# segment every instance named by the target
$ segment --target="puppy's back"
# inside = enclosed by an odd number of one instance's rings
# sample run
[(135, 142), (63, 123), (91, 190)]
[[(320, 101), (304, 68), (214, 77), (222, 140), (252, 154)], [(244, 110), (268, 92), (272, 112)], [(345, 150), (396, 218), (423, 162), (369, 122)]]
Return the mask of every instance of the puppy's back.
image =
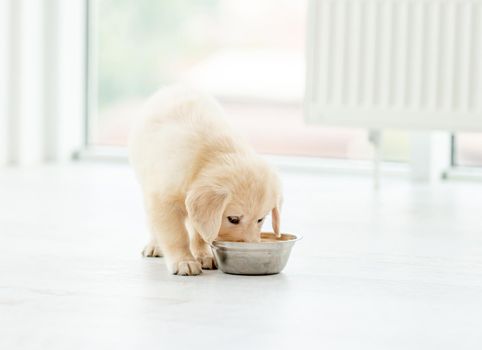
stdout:
[(213, 98), (195, 90), (179, 87), (171, 87), (159, 91), (149, 98), (141, 110), (133, 127), (129, 140), (129, 158), (143, 187), (162, 191), (167, 188), (183, 190), (188, 187), (190, 182), (204, 162), (219, 152), (244, 152), (248, 149), (243, 141), (234, 135), (229, 124), (225, 119), (223, 110)]

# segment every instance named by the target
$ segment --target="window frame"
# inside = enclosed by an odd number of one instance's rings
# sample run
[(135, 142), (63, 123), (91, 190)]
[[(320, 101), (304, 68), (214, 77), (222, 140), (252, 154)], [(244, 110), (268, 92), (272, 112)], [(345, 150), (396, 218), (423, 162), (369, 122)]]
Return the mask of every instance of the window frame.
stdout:
[(82, 154), (91, 153), (95, 154), (95, 148), (90, 142), (90, 136), (92, 125), (92, 121), (95, 117), (97, 96), (96, 62), (95, 37), (95, 14), (94, 9), (95, 7), (92, 0), (84, 0), (85, 4), (85, 42), (84, 46), (85, 54), (85, 67), (85, 89), (84, 93), (85, 105), (85, 110), (83, 134), (83, 148), (79, 150), (78, 157)]

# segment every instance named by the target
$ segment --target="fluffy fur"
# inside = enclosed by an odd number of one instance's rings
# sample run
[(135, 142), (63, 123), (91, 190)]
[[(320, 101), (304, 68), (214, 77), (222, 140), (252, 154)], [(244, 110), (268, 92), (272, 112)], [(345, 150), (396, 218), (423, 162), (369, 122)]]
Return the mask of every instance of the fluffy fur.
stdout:
[[(225, 119), (221, 108), (215, 100), (198, 92), (177, 88), (170, 88), (159, 91), (147, 101), (130, 136), (129, 147), (129, 157), (142, 188), (152, 239), (143, 252), (145, 256), (165, 256), (169, 271), (174, 274), (187, 275), (198, 275), (203, 269), (214, 269), (216, 265), (208, 244), (217, 238), (223, 240), (253, 242), (260, 241), (261, 220), (271, 212), (273, 230), (279, 235), (279, 210), (281, 199), (280, 181), (277, 175), (267, 163), (256, 154), (250, 146), (237, 136)], [(237, 225), (230, 222), (228, 217), (239, 217), (241, 221)]]

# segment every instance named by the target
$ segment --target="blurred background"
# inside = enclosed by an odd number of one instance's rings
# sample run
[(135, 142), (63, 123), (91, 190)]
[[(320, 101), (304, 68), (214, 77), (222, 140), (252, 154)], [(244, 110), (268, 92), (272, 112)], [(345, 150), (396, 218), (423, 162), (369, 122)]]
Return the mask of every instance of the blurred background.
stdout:
[[(364, 161), (373, 159), (373, 151), (368, 139), (368, 127), (341, 127), (318, 124), (308, 124), (304, 121), (303, 102), (306, 79), (312, 72), (306, 72), (306, 44), (308, 40), (308, 1), (268, 0), (264, 1), (206, 0), (195, 1), (121, 0), (74, 1), (69, 9), (62, 1), (48, 0), (29, 2), (4, 2), (3, 7), (2, 35), (11, 40), (1, 40), (3, 79), (1, 119), (5, 138), (3, 164), (22, 162), (18, 154), (33, 146), (28, 145), (22, 126), (26, 120), (37, 120), (28, 124), (37, 125), (45, 132), (28, 131), (48, 150), (42, 155), (38, 154), (32, 158), (52, 159), (88, 150), (90, 155), (100, 151), (124, 148), (131, 122), (140, 103), (161, 86), (181, 82), (206, 90), (220, 100), (233, 124), (248, 137), (259, 152), (267, 154)], [(455, 132), (445, 151), (449, 153), (451, 167), (482, 167), (482, 133), (468, 132)], [(408, 130), (384, 128), (381, 153), (383, 161), (405, 164), (410, 161), (411, 137)], [(72, 100), (81, 116), (67, 116), (69, 107), (58, 100)], [(24, 102), (42, 109), (43, 119), (32, 117)]]
[[(365, 128), (340, 128), (306, 125), (303, 120), (303, 93), (305, 85), (305, 52), (308, 1), (264, 1), (260, 4), (253, 0), (239, 2), (234, 0), (214, 1), (179, 1), (174, 3), (167, 1), (143, 0), (135, 2), (124, 0), (105, 0), (92, 3), (94, 42), (91, 47), (96, 56), (97, 102), (89, 120), (89, 144), (96, 145), (123, 146), (132, 116), (144, 98), (162, 85), (180, 81), (205, 89), (219, 98), (233, 123), (246, 134), (260, 152), (271, 154), (365, 160), (373, 157)], [(453, 139), (454, 165), (482, 165), (482, 134), (460, 133)], [(395, 162), (407, 162), (409, 157), (409, 135), (405, 131), (386, 130), (384, 134), (383, 160)], [(112, 28), (117, 28), (116, 35), (112, 36)], [(266, 26), (267, 16), (270, 20)]]

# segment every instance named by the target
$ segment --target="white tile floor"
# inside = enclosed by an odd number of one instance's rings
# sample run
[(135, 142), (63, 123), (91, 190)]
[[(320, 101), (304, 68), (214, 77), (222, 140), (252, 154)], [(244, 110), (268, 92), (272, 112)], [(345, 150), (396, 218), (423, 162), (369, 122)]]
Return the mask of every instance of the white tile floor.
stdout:
[(214, 270), (195, 277), (169, 276), (160, 259), (142, 259), (139, 254), (147, 237), (137, 185), (127, 165), (76, 164), (19, 170), (0, 170), (0, 349), (135, 349), (143, 347), (166, 349), (306, 349), (482, 349), (482, 183), (444, 183), (432, 186), (414, 185), (402, 180), (385, 180), (382, 191), (374, 194), (368, 177), (305, 174), (283, 171), (285, 186), (284, 230), (304, 234), (304, 239), (295, 248), (286, 270), (280, 275), (261, 277), (230, 276)]

